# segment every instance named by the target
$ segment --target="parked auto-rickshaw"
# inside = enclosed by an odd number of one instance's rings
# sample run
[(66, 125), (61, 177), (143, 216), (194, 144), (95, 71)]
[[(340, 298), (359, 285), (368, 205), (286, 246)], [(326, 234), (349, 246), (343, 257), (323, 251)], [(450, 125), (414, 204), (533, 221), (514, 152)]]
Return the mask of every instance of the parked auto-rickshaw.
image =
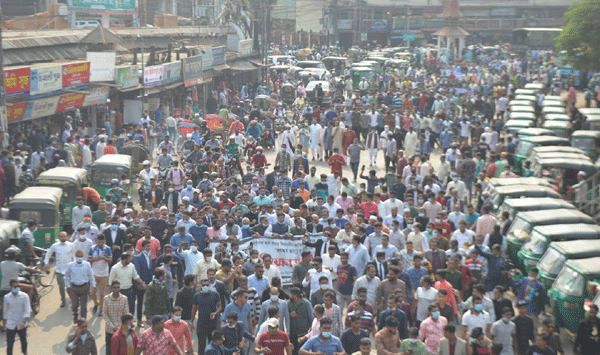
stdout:
[(534, 121), (534, 123), (536, 119), (536, 115), (532, 112), (514, 112), (514, 111), (509, 114), (509, 120), (527, 120)]
[(559, 189), (563, 192), (567, 191), (569, 186), (573, 186), (578, 182), (576, 177), (579, 171), (585, 172), (588, 177), (592, 176), (596, 171), (594, 164), (588, 158), (586, 161), (587, 156), (582, 156), (576, 153), (576, 155), (567, 155), (567, 157), (562, 157), (558, 158), (551, 156), (544, 157), (543, 155), (538, 156), (532, 163), (532, 168), (534, 171), (534, 176), (547, 178), (553, 184), (557, 184)]
[(322, 61), (327, 69), (331, 72), (334, 73), (338, 76), (342, 74), (343, 74), (344, 70), (347, 66), (348, 65), (348, 61), (346, 57), (326, 57), (322, 59)]
[(517, 106), (533, 106), (531, 102), (526, 100), (511, 100), (508, 104), (508, 106), (512, 112), (512, 107)]
[(591, 159), (586, 155), (584, 151), (578, 148), (573, 147), (569, 146), (546, 146), (542, 147), (536, 147), (531, 150), (529, 157), (525, 160), (531, 162), (531, 169), (535, 171), (541, 160), (564, 158), (580, 160), (591, 163)]
[(561, 198), (561, 195), (552, 188), (553, 187), (542, 185), (511, 185), (507, 186), (502, 186), (496, 187), (494, 191), (490, 194), (494, 205), (494, 211), (497, 211), (499, 207), (503, 204), (504, 200), (508, 198), (537, 197), (544, 197)]
[(544, 99), (541, 106), (544, 107), (565, 107), (565, 104), (561, 101), (556, 100), (552, 100)]
[(542, 128), (545, 128), (550, 130), (554, 132), (557, 137), (562, 137), (566, 138), (570, 136), (572, 126), (570, 122), (560, 121), (546, 121), (542, 123)]
[[(63, 192), (62, 188), (39, 186), (33, 186), (26, 189), (13, 197), (9, 203), (9, 219), (19, 221), (25, 225), (27, 222), (34, 221), (37, 223), (37, 230), (33, 233), (34, 241), (34, 246), (45, 248), (49, 248), (57, 239), (58, 234), (62, 231), (62, 215), (66, 212), (66, 208), (63, 212), (62, 200)], [(68, 214), (72, 213), (69, 209)]]
[(527, 105), (516, 105), (511, 107), (510, 108), (510, 112), (514, 112), (515, 113), (520, 112), (533, 113), (533, 115), (536, 111), (534, 107)]
[(564, 102), (563, 98), (560, 96), (547, 95), (545, 96), (544, 97), (544, 101), (553, 101)]
[(545, 122), (546, 121), (562, 121), (571, 122), (571, 120), (569, 116), (565, 114), (547, 114), (543, 116)]
[(544, 106), (546, 107), (542, 107), (541, 111), (542, 115), (553, 114), (566, 114), (566, 108), (563, 106)]
[(581, 108), (577, 109), (579, 113), (583, 116), (590, 115), (600, 115), (600, 108), (596, 107), (597, 108)]
[(536, 266), (551, 242), (586, 240), (590, 241), (600, 239), (600, 226), (592, 224), (571, 224), (567, 225), (561, 224), (554, 224), (545, 226), (538, 226), (533, 229), (529, 241), (525, 243), (518, 253), (518, 257), (521, 263), (525, 267), (520, 271), (527, 273)]
[(143, 168), (142, 162), (150, 159), (150, 154), (146, 146), (140, 144), (136, 141), (133, 141), (133, 143), (127, 143), (119, 150), (120, 154), (128, 155), (132, 157), (132, 165), (134, 174), (138, 174)]
[(286, 83), (281, 86), (280, 91), (281, 100), (286, 104), (291, 106), (294, 102), (296, 98), (296, 91), (295, 87), (291, 84), (290, 83)]
[(520, 95), (516, 95), (514, 100), (524, 101), (528, 101), (532, 103), (532, 105), (536, 105), (538, 101), (537, 97), (535, 95), (531, 95), (519, 94)]
[(593, 257), (591, 258), (570, 260), (566, 261), (549, 292), (550, 298), (551, 313), (556, 327), (565, 329), (570, 336), (574, 337), (581, 322), (584, 318), (585, 312), (585, 304), (593, 300), (594, 304), (600, 304), (599, 296), (600, 278), (600, 257)]
[(596, 160), (598, 157), (598, 151), (600, 147), (600, 131), (582, 130), (577, 130), (571, 134), (571, 143), (572, 147), (581, 148), (592, 160)]
[(132, 157), (128, 155), (118, 154), (111, 154), (107, 155), (104, 155), (95, 161), (91, 166), (91, 175), (90, 184), (101, 196), (105, 196), (111, 185), (111, 179), (118, 179), (121, 183), (121, 187), (125, 191), (131, 194), (133, 190), (133, 174)]
[(533, 229), (537, 226), (541, 226), (555, 224), (577, 224), (581, 223), (588, 224), (595, 224), (593, 218), (578, 210), (570, 209), (555, 209), (548, 210), (520, 212), (516, 215), (506, 236), (509, 256), (514, 265), (523, 268), (519, 261), (518, 254), (519, 249), (530, 239), (530, 235)]
[(581, 259), (588, 258), (600, 255), (600, 240), (571, 240), (567, 241), (551, 242), (548, 248), (537, 264), (539, 271), (539, 279), (543, 284), (549, 290), (567, 260), (574, 259)]
[(518, 139), (522, 139), (526, 137), (541, 136), (555, 136), (554, 132), (544, 128), (530, 127), (532, 128), (527, 128), (519, 130), (518, 133)]
[(483, 192), (487, 192), (491, 194), (495, 191), (496, 188), (505, 186), (524, 185), (533, 185), (552, 186), (544, 179), (533, 177), (515, 177), (513, 178), (491, 178), (484, 184), (483, 188)]
[(515, 95), (535, 95), (536, 93), (536, 91), (531, 89), (526, 89), (520, 88), (515, 90)]
[(70, 225), (72, 221), (71, 211), (76, 205), (76, 199), (78, 196), (82, 196), (83, 188), (88, 185), (88, 172), (86, 169), (71, 167), (56, 167), (43, 172), (39, 175), (35, 182), (35, 186), (50, 186), (62, 188), (63, 193), (62, 204), (64, 209), (62, 219), (63, 225)]
[(544, 91), (546, 89), (546, 85), (540, 82), (536, 82), (534, 83), (530, 83), (526, 84), (524, 88), (527, 89), (535, 90), (536, 93), (540, 93)]
[(509, 213), (509, 217), (512, 221), (518, 212), (558, 209), (560, 208), (567, 209), (576, 209), (574, 205), (561, 198), (541, 197), (529, 197), (523, 198), (517, 197), (519, 198), (513, 198), (505, 199), (504, 202), (500, 208), (498, 213), (498, 217), (505, 211)]
[(372, 68), (372, 69), (375, 73), (379, 74), (381, 70), (381, 65), (379, 62), (372, 60), (364, 60), (356, 64), (358, 66), (364, 67), (364, 66)]
[(526, 128), (530, 128), (534, 126), (534, 121), (526, 120), (516, 120), (512, 119), (507, 121), (504, 125), (505, 129), (511, 134), (517, 132), (521, 129)]
[(358, 89), (358, 86), (363, 77), (364, 77), (367, 82), (371, 79), (372, 73), (373, 72), (371, 68), (365, 67), (353, 67), (351, 70), (352, 79), (353, 87), (354, 89)]
[(518, 175), (522, 173), (522, 166), (523, 162), (528, 158), (535, 147), (546, 146), (565, 146), (569, 145), (569, 140), (565, 138), (556, 137), (552, 136), (536, 136), (534, 137), (525, 137), (519, 140), (519, 142), (515, 151), (515, 160), (514, 158), (515, 171)]
[(586, 128), (593, 131), (600, 131), (600, 114), (589, 114), (584, 116)]

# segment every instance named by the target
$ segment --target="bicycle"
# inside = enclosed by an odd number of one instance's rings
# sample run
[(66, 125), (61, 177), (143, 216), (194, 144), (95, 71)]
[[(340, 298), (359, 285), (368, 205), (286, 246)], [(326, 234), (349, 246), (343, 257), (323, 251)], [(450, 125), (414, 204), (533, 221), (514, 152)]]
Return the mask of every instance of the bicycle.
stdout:
[(31, 280), (33, 285), (37, 288), (45, 288), (51, 285), (54, 280), (55, 276), (55, 271), (44, 267), (44, 259), (46, 254), (48, 250), (43, 248), (38, 247), (34, 247), (36, 254), (40, 254), (38, 259), (35, 264), (34, 267), (40, 270), (40, 273), (31, 273)]

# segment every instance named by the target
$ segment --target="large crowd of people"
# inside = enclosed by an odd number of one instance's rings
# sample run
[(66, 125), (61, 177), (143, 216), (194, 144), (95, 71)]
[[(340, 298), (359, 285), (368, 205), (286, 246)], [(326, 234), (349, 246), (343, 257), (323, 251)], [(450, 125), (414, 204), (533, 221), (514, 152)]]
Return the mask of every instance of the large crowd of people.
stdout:
[[(19, 174), (28, 166), (34, 176), (57, 165), (87, 167), (104, 154), (114, 154), (131, 142), (143, 143), (155, 153), (139, 174), (139, 201), (128, 193), (127, 181), (114, 179), (105, 197), (89, 189), (72, 210), (73, 235), (63, 231), (44, 257), (47, 266), (52, 255), (62, 307), (70, 306), (77, 329), (67, 338), (66, 352), (96, 354), (96, 336), (87, 329), (88, 311), (104, 320), (106, 354), (181, 354), (186, 351), (203, 355), (247, 354), (294, 355), (386, 355), (565, 354), (556, 330), (544, 310), (546, 292), (535, 269), (518, 281), (511, 276), (504, 237), (511, 223), (508, 213), (493, 215), (493, 201), (485, 190), (486, 178), (516, 177), (512, 169), (517, 138), (504, 130), (508, 104), (516, 89), (531, 81), (545, 83), (549, 93), (559, 94), (563, 85), (554, 80), (557, 72), (546, 52), (531, 52), (515, 58), (500, 50), (490, 54), (476, 49), (471, 63), (442, 54), (440, 58), (416, 48), (407, 67), (387, 67), (354, 85), (348, 69), (336, 68), (331, 80), (331, 106), (322, 105), (326, 92), (320, 87), (306, 94), (305, 84), (284, 73), (271, 73), (264, 84), (253, 83), (239, 88), (222, 87), (207, 99), (205, 114), (219, 113), (226, 125), (222, 136), (210, 131), (190, 97), (183, 118), (195, 124), (192, 133), (181, 133), (167, 105), (143, 116), (137, 125), (102, 126), (94, 132), (69, 116), (59, 132), (41, 126), (3, 140), (0, 204), (19, 191)], [(27, 352), (26, 329), (32, 315), (13, 274), (25, 268), (15, 251), (2, 265), (2, 286), (9, 355), (18, 333), (23, 353)], [(273, 258), (273, 251), (254, 248), (249, 238), (291, 239), (305, 246), (297, 261)], [(596, 354), (599, 344), (597, 308), (592, 305), (575, 342), (576, 354)], [(278, 104), (266, 112), (246, 102), (263, 93), (280, 103), (280, 87), (293, 82), (297, 98), (292, 105)], [(22, 254), (28, 254), (36, 224), (30, 222), (23, 234)], [(316, 49), (314, 59), (327, 55), (328, 48)], [(292, 273), (279, 271), (291, 261)]]

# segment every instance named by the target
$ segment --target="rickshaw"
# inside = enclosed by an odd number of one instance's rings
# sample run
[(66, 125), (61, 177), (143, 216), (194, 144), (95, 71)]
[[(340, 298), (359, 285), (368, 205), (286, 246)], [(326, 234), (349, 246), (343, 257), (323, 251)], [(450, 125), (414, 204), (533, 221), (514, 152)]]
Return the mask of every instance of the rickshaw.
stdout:
[(142, 162), (146, 160), (150, 160), (151, 155), (146, 146), (141, 144), (136, 141), (126, 144), (119, 150), (121, 154), (128, 155), (132, 157), (132, 161), (133, 173), (137, 175), (143, 168)]
[(570, 224), (570, 225), (583, 223), (592, 225), (596, 223), (593, 218), (578, 210), (570, 209), (555, 209), (548, 210), (520, 212), (516, 215), (506, 236), (509, 257), (513, 264), (518, 267), (522, 268), (518, 256), (518, 252), (525, 243), (530, 240), (530, 234), (536, 226), (542, 226), (554, 224)]
[(63, 213), (62, 222), (65, 226), (71, 225), (72, 221), (71, 211), (76, 205), (76, 198), (83, 195), (83, 190), (82, 189), (88, 185), (88, 171), (84, 169), (72, 167), (56, 167), (43, 172), (38, 177), (35, 182), (35, 186), (42, 186), (57, 187), (61, 188), (63, 192), (62, 203), (64, 209)]
[(546, 121), (542, 123), (542, 128), (545, 128), (550, 130), (554, 132), (557, 137), (561, 137), (566, 138), (570, 136), (572, 126), (570, 122), (560, 121)]
[(600, 131), (600, 114), (589, 114), (584, 116), (585, 120), (585, 125), (588, 130), (596, 131)]
[(509, 115), (509, 120), (527, 120), (534, 121), (535, 123), (536, 117), (535, 113), (530, 112), (518, 112), (512, 111)]
[(551, 187), (547, 185), (540, 185), (521, 184), (515, 185), (501, 186), (497, 187), (491, 192), (490, 196), (492, 199), (494, 210), (495, 212), (503, 203), (506, 198), (526, 197), (544, 197), (561, 198), (560, 194)]
[(63, 189), (56, 187), (34, 186), (26, 189), (13, 197), (9, 203), (9, 219), (19, 221), (24, 225), (31, 221), (37, 222), (37, 228), (33, 234), (34, 240), (34, 246), (48, 249), (57, 239), (58, 234), (62, 231), (62, 213), (71, 215), (71, 211), (63, 208), (62, 203)]
[(358, 67), (354, 67), (350, 70), (352, 77), (353, 88), (358, 90), (358, 86), (363, 77), (365, 78), (367, 82), (371, 79), (372, 73), (373, 72), (371, 68), (365, 67), (360, 67), (356, 66)]
[(544, 121), (560, 121), (571, 122), (571, 120), (569, 116), (565, 114), (555, 113), (550, 113), (552, 114), (548, 114), (544, 115)]
[(294, 103), (296, 96), (296, 91), (295, 87), (291, 84), (290, 83), (286, 83), (281, 86), (280, 91), (281, 98), (284, 103), (288, 105), (292, 105)]
[(535, 83), (530, 83), (526, 84), (524, 88), (533, 90), (537, 93), (541, 93), (542, 92), (546, 89), (546, 85), (540, 82), (533, 82)]
[(541, 128), (531, 127), (533, 128), (528, 128), (522, 129), (518, 131), (518, 139), (522, 139), (526, 137), (543, 136), (554, 136), (554, 132), (547, 129)]
[(119, 180), (122, 189), (130, 194), (133, 192), (133, 173), (132, 156), (121, 154), (107, 154), (109, 155), (104, 155), (95, 161), (91, 166), (91, 175), (90, 184), (100, 195), (104, 197), (111, 186), (111, 181), (115, 179)]
[(257, 95), (254, 100), (254, 105), (258, 107), (262, 115), (267, 114), (265, 113), (271, 112), (271, 105), (272, 105), (270, 97), (266, 95)]
[(508, 212), (511, 220), (520, 212), (527, 211), (549, 210), (562, 208), (563, 209), (576, 209), (574, 205), (561, 198), (541, 197), (532, 197), (522, 198), (513, 198), (505, 199), (498, 212), (498, 218), (504, 212)]
[(533, 137), (525, 137), (520, 140), (516, 148), (515, 153), (515, 157), (514, 161), (516, 173), (521, 174), (522, 172), (522, 166), (523, 162), (528, 158), (535, 147), (546, 146), (565, 146), (569, 145), (569, 140), (565, 138), (556, 137), (552, 136), (535, 136)]
[(525, 113), (532, 113), (532, 114), (536, 112), (535, 108), (531, 106), (519, 105), (514, 106), (510, 107), (510, 112), (513, 113), (520, 113), (518, 112)]
[(571, 134), (571, 146), (582, 149), (589, 158), (595, 161), (598, 157), (598, 152), (600, 145), (600, 131), (582, 130), (577, 130)]
[(554, 321), (554, 325), (558, 328), (564, 328), (567, 332), (569, 336), (574, 337), (582, 320), (584, 319), (586, 303), (593, 303), (600, 306), (599, 288), (600, 286), (600, 257), (593, 257), (589, 258), (570, 260), (566, 261), (549, 292), (551, 312)]
[(223, 118), (219, 115), (215, 114), (208, 114), (204, 116), (204, 120), (207, 124), (207, 126), (211, 132), (211, 133), (215, 135), (223, 141), (225, 133), (226, 132), (225, 125)]
[(571, 240), (567, 241), (551, 242), (546, 251), (537, 264), (539, 271), (539, 279), (548, 290), (551, 288), (558, 274), (567, 260), (571, 260), (588, 258), (600, 255), (600, 240), (587, 240)]
[(532, 232), (529, 241), (525, 243), (518, 253), (518, 257), (524, 268), (520, 270), (524, 273), (528, 273), (532, 268), (536, 266), (548, 247), (550, 243), (555, 242), (567, 241), (586, 240), (592, 241), (600, 239), (600, 226), (592, 224), (570, 224), (566, 225), (562, 224), (552, 224), (554, 225), (539, 226), (535, 227)]
[(513, 133), (517, 132), (521, 129), (526, 128), (530, 128), (534, 126), (534, 122), (533, 121), (525, 120), (508, 120), (505, 124), (504, 126), (507, 131), (512, 134)]

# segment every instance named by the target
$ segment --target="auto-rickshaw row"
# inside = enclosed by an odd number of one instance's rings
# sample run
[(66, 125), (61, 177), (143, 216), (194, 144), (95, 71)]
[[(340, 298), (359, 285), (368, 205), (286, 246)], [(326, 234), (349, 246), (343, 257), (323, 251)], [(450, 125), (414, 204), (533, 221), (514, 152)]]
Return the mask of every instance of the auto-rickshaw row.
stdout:
[(119, 187), (130, 194), (133, 190), (133, 180), (135, 167), (131, 156), (122, 154), (115, 154), (101, 156), (91, 165), (90, 170), (72, 167), (58, 167), (50, 169), (40, 174), (37, 178), (34, 186), (27, 188), (13, 197), (9, 203), (9, 219), (20, 225), (24, 225), (28, 222), (33, 221), (37, 222), (37, 229), (34, 233), (34, 247), (49, 248), (57, 239), (58, 234), (64, 229), (71, 229), (72, 219), (72, 210), (76, 205), (76, 197), (84, 195), (83, 190), (85, 186), (96, 190), (103, 198), (111, 187), (111, 181), (115, 179), (119, 180)]

